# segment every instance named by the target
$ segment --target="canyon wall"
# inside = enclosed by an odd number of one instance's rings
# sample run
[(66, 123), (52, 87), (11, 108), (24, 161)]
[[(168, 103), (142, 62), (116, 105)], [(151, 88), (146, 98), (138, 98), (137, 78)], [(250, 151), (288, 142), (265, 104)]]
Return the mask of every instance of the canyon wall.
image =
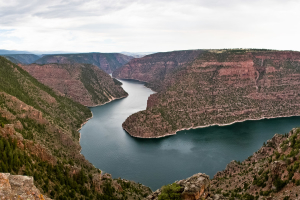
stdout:
[(197, 57), (204, 51), (200, 50), (188, 50), (186, 51), (175, 51), (171, 52), (157, 53), (145, 56), (141, 58), (134, 59), (129, 62), (122, 67), (114, 71), (112, 75), (117, 78), (122, 79), (133, 79), (138, 80), (143, 82), (147, 82), (147, 86), (157, 91), (162, 89), (158, 83), (165, 79), (168, 74), (175, 69), (179, 68), (194, 60)]
[[(168, 72), (161, 81), (156, 80), (156, 85), (159, 85), (158, 93), (151, 95), (148, 100), (146, 110), (134, 114), (127, 118), (122, 127), (132, 136), (145, 138), (158, 137), (175, 134), (177, 130), (208, 126), (216, 124), (221, 125), (251, 119), (272, 118), (274, 117), (300, 115), (300, 104), (298, 103), (300, 99), (300, 53), (291, 51), (247, 50), (208, 50), (203, 52), (195, 59), (191, 62)], [(127, 71), (128, 67), (126, 65), (117, 71)], [(118, 78), (127, 78), (127, 75), (125, 75)], [(150, 86), (153, 79), (149, 79)], [(137, 58), (134, 62), (138, 63)], [(150, 71), (150, 75), (154, 74)]]
[(81, 104), (87, 106), (94, 106), (103, 104), (112, 100), (124, 97), (128, 95), (119, 84), (118, 84), (106, 73), (94, 65), (88, 64), (72, 63), (74, 64), (51, 64), (39, 65), (35, 64), (20, 66), (28, 72), (40, 82), (48, 86), (53, 89), (59, 94), (68, 97)]

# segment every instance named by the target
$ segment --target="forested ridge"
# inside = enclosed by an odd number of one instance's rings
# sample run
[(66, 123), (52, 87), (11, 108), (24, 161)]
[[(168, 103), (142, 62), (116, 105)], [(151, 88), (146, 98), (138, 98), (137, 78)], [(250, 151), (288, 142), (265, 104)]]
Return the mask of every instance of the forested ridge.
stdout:
[(78, 129), (87, 118), (91, 117), (91, 113), (88, 108), (65, 97), (57, 95), (52, 89), (40, 83), (27, 72), (18, 66), (3, 57), (0, 57), (0, 168), (0, 172), (10, 173), (13, 175), (25, 175), (34, 177), (34, 182), (38, 189), (45, 195), (54, 199), (141, 199), (152, 191), (143, 185), (134, 182), (121, 179), (114, 179), (108, 174), (104, 174), (90, 163), (80, 154), (79, 135)]

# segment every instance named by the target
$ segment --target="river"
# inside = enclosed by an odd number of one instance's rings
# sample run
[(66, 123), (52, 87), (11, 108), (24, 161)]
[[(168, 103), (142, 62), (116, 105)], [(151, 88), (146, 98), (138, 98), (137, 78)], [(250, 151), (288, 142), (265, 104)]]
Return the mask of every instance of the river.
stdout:
[(215, 173), (224, 169), (229, 162), (233, 160), (237, 160), (242, 161), (251, 155), (261, 147), (267, 140), (272, 138), (275, 133), (283, 134), (300, 125), (300, 117), (293, 117), (241, 122), (226, 126), (214, 126), (210, 127), (178, 132), (176, 135), (157, 139), (144, 139), (134, 138), (128, 135), (122, 128), (122, 124), (128, 116), (141, 110), (145, 110), (148, 96), (154, 92), (147, 88), (141, 82), (129, 80), (120, 80), (123, 84), (122, 88), (130, 94), (127, 98), (116, 100), (102, 106), (90, 108), (93, 113), (93, 117), (80, 129), (81, 137), (80, 143), (82, 147), (81, 153), (94, 165), (105, 172), (112, 174), (113, 178), (119, 177), (141, 183), (155, 190), (166, 184), (172, 183), (177, 180), (184, 179), (189, 177), (196, 173), (206, 173), (212, 178)]

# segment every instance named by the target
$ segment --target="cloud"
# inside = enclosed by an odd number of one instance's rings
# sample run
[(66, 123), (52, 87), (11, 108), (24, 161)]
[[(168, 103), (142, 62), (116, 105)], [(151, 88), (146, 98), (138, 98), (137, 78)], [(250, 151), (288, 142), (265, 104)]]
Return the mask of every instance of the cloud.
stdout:
[(134, 51), (164, 51), (186, 49), (215, 48), (267, 48), (300, 50), (300, 46), (297, 42), (299, 30), (298, 25), (300, 2), (293, 0), (204, 0), (154, 0), (150, 1), (142, 0), (84, 0), (30, 0), (14, 0), (8, 1), (0, 0), (0, 30), (10, 30), (5, 35), (0, 32), (0, 48), (27, 50), (50, 50), (88, 52), (95, 51), (107, 52)]

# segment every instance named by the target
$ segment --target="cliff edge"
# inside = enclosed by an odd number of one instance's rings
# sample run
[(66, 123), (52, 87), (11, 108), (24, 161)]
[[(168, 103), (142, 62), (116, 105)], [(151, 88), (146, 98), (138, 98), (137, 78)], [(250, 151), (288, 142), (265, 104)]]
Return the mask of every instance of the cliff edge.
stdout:
[(34, 184), (33, 179), (33, 177), (17, 175), (12, 175), (8, 173), (0, 173), (0, 199), (5, 199), (36, 200), (52, 200), (46, 196), (45, 196), (38, 190)]
[[(134, 114), (128, 117), (122, 125), (125, 130), (131, 135), (135, 137), (150, 138), (161, 137), (174, 134), (179, 130), (216, 125), (225, 125), (240, 121), (289, 116), (296, 116), (300, 115), (300, 106), (299, 102), (300, 98), (300, 52), (288, 51), (258, 50), (250, 50), (239, 49), (235, 50), (210, 50), (202, 51), (193, 61), (169, 71), (160, 81), (156, 81), (155, 85), (159, 85), (158, 93), (152, 95), (148, 98), (147, 105), (147, 109)], [(117, 71), (128, 71), (126, 65)], [(134, 70), (129, 70), (129, 74), (131, 73), (136, 74)], [(153, 85), (151, 79), (148, 85)], [(135, 63), (138, 63), (139, 59), (135, 59)], [(140, 60), (141, 67), (144, 61)], [(121, 78), (124, 76), (117, 76)]]

